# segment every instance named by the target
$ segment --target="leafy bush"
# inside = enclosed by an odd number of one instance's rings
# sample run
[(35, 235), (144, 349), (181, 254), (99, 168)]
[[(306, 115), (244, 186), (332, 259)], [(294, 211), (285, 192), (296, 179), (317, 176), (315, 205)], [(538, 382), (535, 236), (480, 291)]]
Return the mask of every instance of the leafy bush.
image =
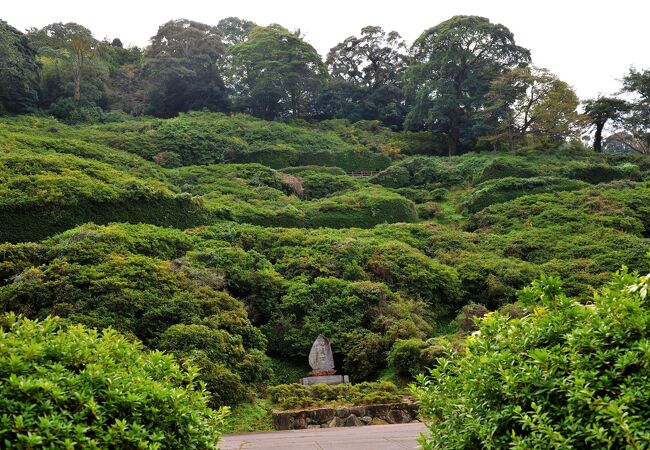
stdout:
[(545, 192), (552, 192), (576, 190), (587, 186), (583, 182), (552, 177), (522, 178), (506, 177), (498, 179), (486, 181), (476, 186), (468, 192), (465, 201), (461, 204), (471, 212), (477, 212), (495, 203), (502, 203), (522, 196), (527, 195)]
[(172, 356), (156, 352), (144, 352), (138, 343), (131, 343), (111, 329), (100, 332), (77, 325), (65, 326), (62, 320), (55, 318), (33, 321), (9, 314), (0, 318), (0, 438), (4, 448), (185, 448), (212, 449), (217, 443), (227, 409), (213, 411), (206, 406), (207, 396), (197, 380), (197, 370), (190, 365), (179, 367)]
[(274, 386), (269, 389), (272, 401), (283, 409), (303, 408), (313, 406), (321, 406), (327, 404), (353, 404), (357, 405), (391, 403), (400, 401), (404, 396), (393, 383), (386, 381), (368, 382), (354, 384), (347, 384), (331, 385), (317, 384), (306, 387), (298, 383)]
[(639, 169), (636, 165), (629, 163), (618, 166), (614, 166), (603, 163), (591, 163), (580, 162), (568, 164), (563, 170), (563, 174), (568, 178), (580, 180), (595, 184), (613, 181), (622, 179), (633, 180), (638, 180), (641, 175)]
[(405, 340), (397, 340), (393, 345), (388, 355), (387, 360), (389, 366), (397, 371), (400, 375), (407, 376), (414, 376), (423, 372), (424, 368), (421, 356), (422, 352), (428, 345), (420, 339), (407, 339)]
[(32, 263), (38, 262), (38, 267), (22, 262), (34, 250), (28, 245), (25, 253), (18, 250), (24, 246), (14, 246), (9, 249), (17, 273), (9, 279), (0, 280), (0, 310), (20, 313), (32, 318), (43, 318), (49, 315), (57, 315), (85, 325), (100, 328), (111, 327), (142, 340), (150, 348), (172, 351), (178, 356), (195, 361), (203, 370), (199, 376), (213, 393), (212, 404), (217, 405), (248, 398), (248, 386), (265, 381), (270, 377), (269, 362), (263, 354), (267, 340), (250, 322), (242, 303), (223, 291), (223, 279), (210, 268), (196, 265), (193, 261), (181, 257), (190, 245), (190, 239), (177, 230), (168, 230), (142, 225), (114, 225), (103, 227), (93, 225), (74, 230), (51, 239)]
[(329, 227), (338, 228), (351, 227), (368, 228), (381, 223), (404, 222), (413, 222), (417, 220), (417, 215), (414, 204), (400, 195), (378, 189), (366, 189), (331, 197), (306, 205), (305, 212), (308, 226), (317, 227)]
[(456, 321), (460, 330), (465, 332), (470, 331), (474, 331), (478, 328), (477, 321), (487, 314), (490, 311), (483, 305), (475, 303), (470, 303), (463, 306), (456, 318)]
[(649, 320), (648, 295), (650, 276), (640, 277), (621, 271), (608, 285), (593, 296), (593, 304), (584, 305), (566, 296), (557, 278), (543, 278), (522, 291), (521, 298), (529, 313), (520, 319), (493, 313), (482, 320), (478, 334), (468, 340), (468, 351), (456, 354), (432, 369), (429, 377), (420, 377), (412, 392), (421, 400), (420, 414), (431, 421), (429, 436), (422, 440), (424, 448), (464, 449), (475, 448), (644, 448), (650, 434), (649, 396), (647, 375), (650, 368), (648, 341)]
[(74, 156), (54, 153), (36, 154), (25, 151), (16, 151), (9, 153), (0, 153), (0, 209), (0, 240), (13, 242), (40, 239), (89, 221), (104, 223), (116, 221), (133, 222), (142, 222), (181, 227), (195, 226), (207, 222), (207, 212), (200, 202), (188, 195), (177, 195), (161, 182), (140, 179), (115, 169), (107, 164)]

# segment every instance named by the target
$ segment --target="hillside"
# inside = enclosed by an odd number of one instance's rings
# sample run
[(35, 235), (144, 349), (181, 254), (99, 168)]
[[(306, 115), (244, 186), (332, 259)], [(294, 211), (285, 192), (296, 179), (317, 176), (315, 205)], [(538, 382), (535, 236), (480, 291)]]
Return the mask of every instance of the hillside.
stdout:
[[(101, 125), (65, 125), (55, 120), (26, 116), (1, 120), (0, 186), (0, 308), (34, 318), (56, 315), (92, 327), (112, 327), (143, 342), (148, 348), (166, 350), (199, 364), (215, 406), (245, 402), (261, 384), (293, 380), (283, 373), (305, 359), (315, 335), (329, 335), (338, 365), (356, 381), (375, 379), (389, 366), (386, 357), (398, 341), (452, 335), (461, 329), (454, 318), (464, 306), (478, 303), (494, 311), (518, 300), (515, 293), (542, 274), (562, 277), (568, 294), (586, 299), (622, 265), (647, 273), (650, 263), (644, 256), (650, 245), (650, 161), (647, 157), (616, 153), (596, 154), (576, 143), (539, 151), (470, 153), (455, 157), (426, 156), (426, 146), (411, 147), (416, 135), (343, 122), (280, 124), (247, 117), (194, 113), (171, 119), (141, 119)], [(373, 172), (372, 176), (348, 176), (348, 172)]]

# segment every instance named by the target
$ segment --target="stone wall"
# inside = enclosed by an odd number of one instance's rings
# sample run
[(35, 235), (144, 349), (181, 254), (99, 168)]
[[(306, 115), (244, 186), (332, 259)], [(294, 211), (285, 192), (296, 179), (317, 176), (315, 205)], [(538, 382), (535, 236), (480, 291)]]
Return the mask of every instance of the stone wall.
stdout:
[(309, 409), (292, 411), (272, 411), (273, 419), (276, 430), (285, 430), (315, 428), (346, 427), (369, 425), (408, 423), (416, 420), (419, 404), (412, 402), (385, 404), (358, 406)]

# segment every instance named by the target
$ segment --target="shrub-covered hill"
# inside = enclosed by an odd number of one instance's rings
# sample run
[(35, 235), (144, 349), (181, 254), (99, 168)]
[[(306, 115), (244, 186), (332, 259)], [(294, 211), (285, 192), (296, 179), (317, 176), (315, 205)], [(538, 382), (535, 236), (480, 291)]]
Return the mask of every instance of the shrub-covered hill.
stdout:
[(387, 222), (413, 222), (418, 219), (414, 203), (397, 193), (342, 174), (333, 175), (310, 168), (292, 174), (277, 171), (259, 164), (223, 164), (217, 165), (184, 167), (169, 172), (169, 179), (185, 192), (201, 195), (214, 220), (226, 220), (270, 226), (309, 227), (368, 227)]
[[(222, 345), (212, 328), (240, 337), (244, 352), (251, 351), (256, 377), (240, 367), (232, 352), (209, 354), (202, 364), (219, 363), (245, 385), (262, 381), (269, 376), (268, 367), (258, 350), (288, 358), (307, 354), (315, 334), (323, 333), (331, 337), (340, 366), (360, 378), (371, 377), (386, 365), (386, 353), (398, 339), (429, 338), (446, 329), (449, 319), (464, 305), (475, 302), (495, 309), (516, 300), (516, 292), (542, 273), (564, 276), (567, 291), (585, 297), (592, 286), (599, 286), (620, 263), (644, 270), (650, 269), (644, 254), (650, 246), (646, 233), (648, 188), (642, 183), (618, 189), (590, 189), (554, 195), (537, 194), (485, 209), (476, 219), (504, 221), (497, 226), (478, 226), (468, 221), (468, 232), (437, 224), (387, 224), (368, 229), (323, 229), (277, 228), (223, 222), (218, 225), (182, 231), (146, 225), (113, 224), (108, 226), (86, 225), (38, 243), (0, 245), (0, 307), (38, 317), (52, 313), (95, 326), (111, 326), (136, 335), (148, 345), (196, 357), (195, 351)], [(524, 219), (506, 213), (523, 208), (524, 200), (536, 205), (536, 212), (523, 212)], [(576, 219), (563, 224), (544, 220), (544, 213)], [(593, 209), (585, 197), (609, 207)], [(238, 325), (233, 328), (230, 310), (236, 311)], [(215, 311), (201, 303), (215, 301)], [(630, 217), (621, 227), (620, 214)], [(626, 225), (637, 216), (635, 226)], [(242, 387), (238, 398), (246, 396)]]
[[(645, 253), (650, 246), (650, 160), (632, 155), (597, 154), (575, 145), (541, 152), (467, 154), (457, 157), (405, 156), (426, 150), (419, 133), (396, 133), (366, 122), (270, 123), (244, 116), (194, 113), (167, 120), (142, 119), (91, 126), (71, 126), (38, 117), (9, 118), (0, 122), (0, 224), (0, 309), (40, 319), (52, 314), (96, 328), (112, 327), (140, 340), (151, 349), (167, 350), (200, 366), (214, 405), (233, 404), (247, 399), (256, 388), (272, 379), (271, 367), (283, 368), (276, 358), (305, 358), (316, 334), (327, 334), (334, 346), (337, 366), (358, 381), (376, 377), (389, 365), (406, 374), (434, 362), (439, 350), (429, 339), (472, 325), (471, 314), (502, 308), (516, 300), (516, 292), (543, 273), (564, 278), (567, 293), (583, 300), (623, 264), (642, 271), (650, 271)], [(387, 166), (372, 177), (349, 176), (347, 160), (361, 155), (383, 158)], [(242, 157), (271, 149), (274, 157), (328, 152), (328, 158), (286, 160)], [(218, 146), (223, 140), (244, 142), (239, 153)], [(464, 320), (452, 321), (461, 310)]]
[(243, 163), (256, 162), (275, 168), (307, 165), (336, 166), (348, 171), (377, 171), (389, 166), (393, 155), (425, 152), (429, 150), (429, 137), (427, 133), (393, 132), (375, 122), (359, 122), (353, 125), (343, 120), (332, 120), (311, 124), (299, 121), (291, 123), (269, 122), (243, 114), (227, 115), (219, 113), (191, 112), (169, 120), (142, 118), (91, 126), (87, 125), (69, 126), (53, 119), (25, 116), (1, 119), (0, 134), (16, 134), (21, 138), (61, 139), (85, 142), (126, 152), (169, 167), (223, 163)]
[[(93, 127), (70, 127), (50, 119), (19, 117), (0, 122), (0, 176), (3, 181), (2, 223), (0, 241), (37, 240), (88, 221), (99, 223), (118, 222), (144, 222), (181, 228), (227, 220), (265, 225), (309, 227), (327, 226), (340, 227), (350, 226), (369, 227), (379, 223), (418, 220), (415, 208), (411, 201), (396, 193), (349, 176), (340, 168), (323, 171), (319, 166), (296, 167), (293, 175), (256, 163), (188, 166), (176, 169), (165, 168), (170, 159), (153, 158), (160, 164), (109, 146), (116, 144), (109, 139), (99, 139)], [(253, 118), (194, 114), (172, 120), (190, 123), (182, 126), (189, 128), (224, 122), (233, 128), (238, 123), (265, 123)], [(297, 128), (304, 135), (302, 143), (318, 140), (321, 132), (309, 128), (267, 123), (270, 128)], [(256, 140), (288, 138), (291, 133), (285, 130), (283, 134), (266, 133)], [(192, 148), (215, 139), (212, 134), (186, 144)], [(340, 140), (344, 152), (355, 155), (359, 151), (357, 147)], [(111, 134), (117, 139), (124, 135), (119, 130)], [(334, 143), (336, 134), (327, 131), (327, 135)], [(120, 126), (133, 126), (141, 122), (135, 121)], [(168, 121), (157, 121), (164, 129)]]

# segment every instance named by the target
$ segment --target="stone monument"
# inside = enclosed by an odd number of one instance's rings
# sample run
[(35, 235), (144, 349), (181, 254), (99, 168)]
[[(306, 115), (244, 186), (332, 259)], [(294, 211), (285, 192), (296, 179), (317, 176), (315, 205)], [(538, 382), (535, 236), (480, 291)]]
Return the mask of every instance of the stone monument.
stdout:
[(314, 384), (324, 384), (333, 385), (345, 383), (349, 383), (349, 377), (346, 375), (336, 375), (336, 371), (334, 365), (333, 355), (329, 341), (325, 336), (319, 335), (313, 343), (309, 356), (309, 363), (312, 369), (309, 377), (301, 378), (301, 384), (306, 386)]

